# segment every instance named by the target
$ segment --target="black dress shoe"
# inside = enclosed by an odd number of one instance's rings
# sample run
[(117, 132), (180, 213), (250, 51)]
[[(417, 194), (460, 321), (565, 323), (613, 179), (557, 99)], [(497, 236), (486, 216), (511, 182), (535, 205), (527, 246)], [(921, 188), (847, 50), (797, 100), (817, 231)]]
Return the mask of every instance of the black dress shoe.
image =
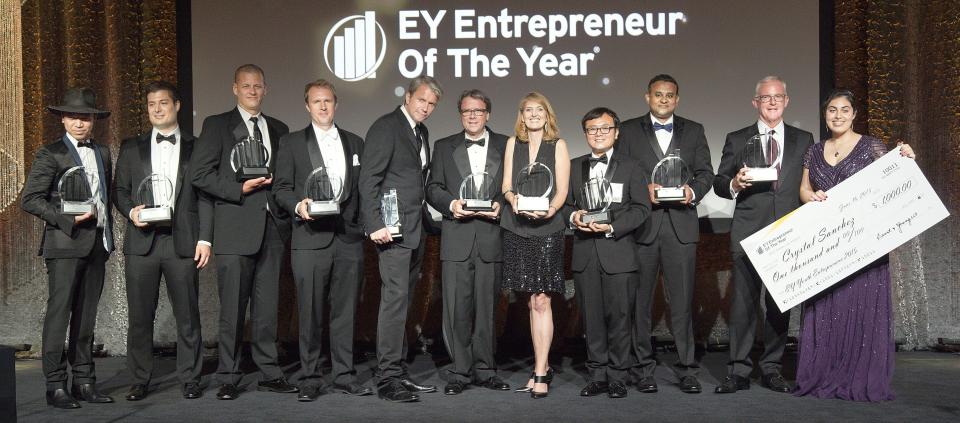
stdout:
[(184, 384), (182, 391), (183, 397), (186, 399), (196, 399), (202, 397), (203, 391), (199, 384), (195, 382), (191, 382)]
[(593, 381), (585, 386), (580, 392), (580, 396), (595, 396), (603, 393), (607, 393), (609, 386), (607, 382)]
[(309, 386), (305, 386), (300, 388), (298, 393), (297, 400), (301, 402), (311, 402), (316, 400), (319, 396), (323, 394), (323, 390), (318, 386), (311, 385)]
[(144, 399), (147, 395), (147, 386), (144, 384), (133, 384), (130, 388), (126, 396), (126, 401), (138, 401)]
[(265, 391), (279, 393), (294, 393), (298, 392), (298, 388), (295, 386), (287, 382), (283, 376), (272, 380), (262, 381), (258, 382), (257, 391)]
[(681, 392), (693, 394), (700, 393), (702, 390), (702, 386), (694, 375), (683, 376), (679, 384)]
[(419, 384), (408, 378), (404, 378), (399, 380), (399, 384), (409, 391), (416, 393), (425, 393), (436, 392), (437, 389), (435, 385), (423, 384)]
[(504, 382), (503, 380), (496, 376), (493, 376), (488, 379), (484, 381), (476, 383), (475, 384), (492, 390), (505, 391), (510, 390), (510, 385)]
[(639, 392), (646, 393), (654, 393), (658, 392), (658, 387), (655, 378), (651, 376), (640, 378), (636, 385)]
[(457, 395), (463, 392), (466, 386), (463, 382), (454, 381), (447, 384), (444, 389), (444, 395)]
[(241, 391), (236, 385), (232, 384), (225, 384), (221, 386), (216, 395), (217, 399), (222, 400), (233, 400), (239, 397)]
[(46, 400), (47, 404), (59, 409), (74, 409), (81, 408), (81, 405), (69, 395), (64, 388), (58, 388), (58, 389), (46, 391)]
[(345, 394), (357, 396), (363, 396), (370, 395), (374, 392), (371, 388), (363, 386), (359, 384), (355, 383), (351, 383), (347, 384), (333, 384), (333, 390)]
[(378, 388), (378, 396), (382, 399), (392, 402), (414, 402), (419, 400), (419, 396), (409, 391), (405, 386), (401, 385), (398, 381), (394, 381)]
[(110, 403), (114, 402), (112, 397), (99, 393), (93, 383), (85, 383), (87, 384), (73, 385), (71, 392), (75, 400), (84, 401), (90, 403)]
[(609, 398), (623, 398), (627, 396), (627, 388), (625, 384), (621, 382), (614, 382), (609, 384), (607, 394)]
[(749, 379), (735, 375), (728, 375), (715, 389), (715, 393), (723, 394), (730, 393), (734, 393), (740, 390), (748, 390), (750, 387), (750, 383)]
[(779, 373), (769, 373), (762, 376), (761, 381), (762, 384), (771, 390), (777, 392), (788, 393), (792, 390), (788, 383), (784, 380), (783, 376)]
[[(552, 381), (552, 374), (548, 373), (547, 375), (534, 375), (533, 380), (535, 384), (544, 384), (548, 386)], [(531, 398), (538, 399), (547, 398), (549, 391), (537, 391), (534, 389), (530, 390)]]

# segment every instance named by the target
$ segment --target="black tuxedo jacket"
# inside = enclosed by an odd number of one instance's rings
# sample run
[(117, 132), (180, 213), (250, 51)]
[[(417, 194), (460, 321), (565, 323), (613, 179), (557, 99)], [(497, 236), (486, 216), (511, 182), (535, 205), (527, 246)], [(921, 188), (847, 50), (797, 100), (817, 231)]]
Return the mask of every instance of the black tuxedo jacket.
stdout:
[[(101, 240), (96, 236), (97, 228), (97, 219), (89, 219), (79, 224), (74, 224), (74, 216), (60, 214), (60, 199), (58, 189), (59, 178), (70, 168), (82, 165), (79, 154), (68, 138), (64, 136), (40, 148), (33, 162), (22, 192), (21, 203), (22, 209), (46, 222), (39, 252), (44, 258), (76, 258), (88, 256), (94, 245)], [(113, 222), (110, 208), (108, 184), (112, 179), (112, 158), (108, 147), (100, 144), (94, 143), (100, 181), (100, 191), (107, 215), (105, 231), (108, 239), (109, 251), (113, 250), (112, 227)]]
[[(290, 234), (289, 216), (276, 204), (269, 188), (262, 189), (242, 195), (242, 183), (236, 181), (235, 174), (230, 163), (230, 156), (233, 146), (249, 134), (240, 112), (235, 108), (227, 112), (207, 117), (204, 121), (201, 134), (192, 157), (193, 185), (210, 196), (214, 202), (214, 236), (216, 240), (215, 250), (217, 254), (252, 255), (259, 251), (266, 222), (265, 215), (271, 215), (280, 230), (281, 236), (288, 241)], [(288, 127), (277, 119), (261, 114), (267, 121), (272, 156), (278, 152), (280, 138), (289, 132)], [(271, 174), (275, 173), (276, 157), (270, 157), (269, 168)]]
[[(360, 218), (364, 232), (370, 234), (385, 227), (381, 215), (381, 196), (392, 188), (397, 190), (400, 210), (402, 240), (394, 242), (404, 247), (413, 249), (419, 246), (423, 228), (423, 219), (426, 217), (424, 187), (426, 171), (421, 169), (420, 152), (416, 149), (417, 142), (415, 134), (399, 105), (394, 111), (378, 118), (369, 129), (365, 139), (358, 185), (361, 202)], [(424, 146), (428, 159), (430, 155), (427, 130), (424, 125)]]
[[(739, 242), (800, 206), (799, 189), (802, 176), (804, 153), (814, 143), (812, 133), (785, 124), (784, 147), (778, 190), (774, 190), (771, 183), (757, 183), (738, 193), (731, 228), (731, 250), (733, 254), (744, 254)], [(727, 135), (714, 185), (715, 194), (731, 200), (730, 183), (743, 166), (742, 151), (747, 141), (759, 132), (755, 123), (747, 127), (731, 133)]]
[[(613, 230), (613, 238), (608, 238), (603, 233), (591, 233), (575, 230), (571, 268), (574, 272), (584, 270), (595, 248), (602, 269), (608, 273), (620, 273), (638, 270), (633, 234), (647, 219), (650, 214), (650, 204), (647, 186), (647, 177), (639, 162), (621, 153), (616, 148), (610, 157), (605, 176), (613, 184), (622, 184), (621, 201), (612, 203), (608, 210), (611, 214)], [(567, 199), (562, 211), (564, 221), (569, 223), (571, 214), (583, 208), (584, 200), (581, 192), (585, 182), (589, 180), (590, 164), (588, 154), (571, 160), (570, 181)]]
[[(674, 115), (674, 126), (672, 139), (666, 152), (680, 150), (680, 156), (687, 166), (692, 177), (688, 184), (695, 194), (694, 204), (687, 205), (653, 204), (650, 219), (635, 232), (637, 241), (644, 244), (652, 243), (659, 232), (660, 226), (666, 220), (672, 223), (673, 229), (681, 243), (691, 243), (699, 241), (699, 226), (696, 206), (709, 192), (713, 183), (714, 175), (709, 149), (702, 124)], [(650, 114), (648, 113), (623, 123), (615, 149), (615, 154), (625, 154), (638, 160), (648, 177), (658, 162), (666, 156), (661, 149), (653, 128)]]
[[(156, 226), (152, 225), (142, 228), (137, 228), (129, 218), (131, 209), (141, 204), (136, 198), (138, 186), (144, 178), (153, 173), (151, 151), (151, 131), (136, 137), (129, 138), (122, 143), (117, 162), (113, 192), (113, 202), (118, 211), (127, 222), (123, 250), (123, 254), (144, 255), (149, 253), (153, 242)], [(197, 240), (213, 241), (213, 205), (208, 196), (197, 192), (191, 184), (192, 176), (190, 166), (190, 159), (194, 149), (196, 138), (191, 135), (182, 133), (177, 177), (174, 183), (175, 203), (171, 226), (176, 254), (182, 257), (194, 257)]]
[(359, 195), (356, 190), (360, 167), (359, 159), (363, 152), (363, 141), (359, 136), (338, 127), (339, 137), (343, 147), (346, 173), (343, 183), (343, 190), (340, 201), (340, 215), (323, 217), (310, 221), (304, 221), (297, 216), (296, 207), (304, 197), (304, 183), (313, 170), (323, 165), (323, 159), (312, 124), (303, 129), (286, 135), (280, 139), (280, 149), (277, 155), (277, 170), (274, 180), (272, 190), (278, 204), (293, 217), (292, 249), (320, 249), (330, 245), (335, 236), (350, 242), (359, 242), (363, 240), (363, 234), (359, 224)]
[[(447, 261), (462, 261), (468, 259), (476, 239), (481, 259), (487, 262), (502, 262), (502, 236), (499, 222), (493, 221), (478, 217), (456, 220), (449, 208), (452, 201), (460, 198), (459, 189), (464, 177), (472, 173), (467, 150), (465, 131), (439, 140), (435, 143), (426, 190), (427, 202), (443, 215), (440, 259)], [(487, 127), (488, 138), (485, 172), (492, 177), (491, 184), (495, 201), (503, 205), (501, 190), (503, 175), (503, 161), (508, 137), (495, 133)]]

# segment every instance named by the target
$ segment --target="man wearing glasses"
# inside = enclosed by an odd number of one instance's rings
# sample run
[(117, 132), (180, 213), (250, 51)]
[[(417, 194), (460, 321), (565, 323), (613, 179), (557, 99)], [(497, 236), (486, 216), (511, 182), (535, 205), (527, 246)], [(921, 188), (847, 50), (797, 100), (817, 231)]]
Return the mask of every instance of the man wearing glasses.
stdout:
[[(436, 142), (430, 168), (430, 175), (426, 188), (426, 201), (443, 215), (440, 258), (442, 262), (443, 334), (452, 361), (444, 393), (448, 395), (459, 395), (470, 383), (494, 390), (506, 391), (511, 388), (497, 376), (494, 355), (495, 336), (494, 313), (499, 295), (502, 264), (502, 236), (498, 220), (502, 201), (500, 191), (503, 175), (503, 161), (507, 138), (485, 127), (491, 113), (491, 101), (481, 90), (472, 89), (462, 92), (458, 105), (464, 130)], [(482, 211), (465, 209), (467, 198), (493, 199), (493, 211)], [(464, 181), (481, 192), (459, 192)]]
[[(764, 349), (759, 361), (762, 374), (761, 383), (776, 392), (790, 392), (791, 388), (781, 375), (782, 357), (785, 347), (789, 322), (789, 312), (781, 313), (769, 295), (761, 295), (762, 282), (754, 270), (740, 244), (742, 240), (799, 207), (799, 191), (804, 154), (814, 141), (811, 133), (785, 124), (782, 115), (789, 102), (785, 82), (777, 76), (767, 76), (757, 83), (752, 103), (760, 115), (756, 123), (727, 135), (714, 186), (716, 195), (736, 201), (731, 229), (732, 277), (733, 287), (729, 322), (730, 354), (727, 378), (715, 388), (715, 393), (732, 393), (750, 388), (749, 376), (753, 367), (750, 354), (758, 318), (757, 309), (762, 297), (765, 307), (763, 334)], [(770, 142), (762, 147), (766, 156), (780, 158), (774, 162), (778, 172), (778, 181), (752, 183), (743, 160), (743, 151), (748, 139), (759, 134), (768, 134)]]

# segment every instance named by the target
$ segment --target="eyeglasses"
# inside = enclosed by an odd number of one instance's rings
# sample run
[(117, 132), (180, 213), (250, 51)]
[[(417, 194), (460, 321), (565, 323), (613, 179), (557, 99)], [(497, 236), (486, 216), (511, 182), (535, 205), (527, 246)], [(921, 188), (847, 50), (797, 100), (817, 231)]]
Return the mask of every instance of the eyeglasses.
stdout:
[(470, 109), (466, 110), (461, 110), (460, 113), (463, 117), (480, 116), (481, 116), (489, 111), (485, 109)]
[(586, 128), (585, 131), (588, 135), (594, 135), (598, 134), (606, 135), (610, 133), (614, 129), (616, 129), (616, 126), (606, 126), (602, 127), (594, 127)]
[(773, 99), (775, 99), (777, 103), (783, 102), (787, 96), (786, 94), (776, 94), (774, 95), (759, 95), (753, 98), (763, 103), (769, 103)]

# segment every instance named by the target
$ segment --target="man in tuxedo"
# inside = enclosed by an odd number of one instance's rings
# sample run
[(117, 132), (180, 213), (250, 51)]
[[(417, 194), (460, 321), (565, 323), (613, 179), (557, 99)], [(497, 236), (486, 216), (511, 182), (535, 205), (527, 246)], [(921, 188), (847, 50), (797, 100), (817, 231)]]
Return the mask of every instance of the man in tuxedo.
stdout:
[[(109, 116), (110, 112), (97, 109), (94, 91), (87, 88), (70, 88), (65, 94), (61, 105), (47, 107), (60, 118), (66, 134), (38, 150), (23, 188), (21, 202), (22, 209), (46, 222), (39, 254), (44, 257), (48, 275), (48, 296), (42, 336), (42, 364), (46, 382), (46, 402), (53, 407), (67, 409), (80, 408), (78, 401), (93, 403), (111, 403), (113, 399), (97, 392), (94, 361), (92, 355), (97, 308), (104, 282), (105, 263), (113, 249), (112, 225), (107, 188), (111, 180), (112, 162), (109, 148), (91, 139), (95, 121)], [(78, 192), (64, 194), (78, 194), (85, 199), (88, 195), (94, 210), (78, 215), (64, 214), (61, 201), (82, 198), (62, 198), (57, 184), (67, 171), (79, 167)], [(72, 390), (67, 392), (68, 362), (72, 372)], [(69, 343), (65, 352), (64, 341)]]
[[(198, 299), (198, 273), (209, 261), (213, 231), (213, 205), (207, 196), (198, 194), (192, 185), (189, 164), (196, 138), (180, 130), (176, 117), (181, 105), (175, 85), (165, 81), (155, 81), (146, 86), (146, 110), (153, 129), (145, 134), (125, 140), (118, 156), (112, 202), (127, 220), (123, 250), (125, 257), (125, 274), (129, 317), (127, 366), (134, 380), (126, 397), (129, 401), (141, 400), (147, 396), (153, 365), (153, 332), (161, 275), (165, 281), (177, 328), (177, 372), (184, 398), (197, 399), (203, 394), (199, 384), (202, 365), (202, 346)], [(147, 204), (172, 207), (172, 218), (166, 222), (149, 223), (141, 220), (141, 212)], [(148, 185), (150, 191), (141, 192), (138, 187), (147, 176), (158, 177), (161, 181)]]
[[(429, 163), (428, 131), (423, 123), (432, 113), (442, 94), (439, 84), (433, 77), (420, 76), (410, 82), (406, 91), (403, 104), (375, 121), (367, 132), (358, 183), (361, 205), (361, 220), (364, 231), (377, 246), (382, 287), (378, 319), (377, 348), (379, 380), (378, 393), (381, 398), (393, 402), (410, 402), (419, 400), (418, 393), (437, 391), (435, 386), (418, 384), (409, 378), (403, 360), (406, 345), (405, 330), (408, 308), (420, 272), (425, 234), (422, 221), (428, 216), (425, 205), (424, 185)], [(396, 191), (398, 202), (400, 238), (393, 238), (381, 214), (381, 198), (392, 190)]]
[[(799, 207), (799, 188), (802, 175), (804, 154), (814, 141), (811, 133), (785, 124), (782, 115), (789, 102), (785, 82), (777, 76), (767, 76), (757, 83), (752, 103), (760, 115), (757, 122), (727, 135), (713, 189), (717, 195), (736, 201), (731, 228), (732, 278), (733, 287), (729, 322), (730, 354), (727, 378), (715, 388), (715, 393), (731, 393), (749, 388), (753, 363), (749, 356), (753, 343), (758, 318), (757, 310), (762, 298), (764, 306), (763, 344), (764, 350), (758, 362), (762, 373), (761, 383), (776, 392), (790, 392), (791, 388), (781, 375), (782, 357), (785, 347), (789, 322), (789, 312), (781, 313), (768, 293), (761, 295), (762, 283), (740, 244), (742, 240)], [(744, 163), (743, 150), (748, 140), (757, 134), (765, 134), (770, 142), (762, 146), (765, 156), (776, 159), (771, 163), (778, 169), (778, 180), (771, 182), (752, 182)]]
[(677, 81), (669, 75), (655, 75), (650, 81), (645, 98), (649, 106), (649, 113), (625, 122), (617, 148), (625, 154), (638, 159), (648, 175), (665, 156), (679, 152), (690, 178), (683, 186), (683, 199), (659, 201), (655, 193), (659, 186), (656, 181), (650, 181), (648, 188), (652, 211), (650, 218), (636, 231), (637, 253), (640, 267), (634, 332), (637, 361), (635, 371), (638, 378), (637, 387), (642, 392), (651, 393), (659, 391), (654, 375), (657, 362), (651, 339), (653, 298), (661, 268), (666, 299), (669, 305), (671, 329), (679, 358), (674, 366), (681, 392), (698, 394), (702, 389), (697, 377), (699, 364), (695, 356), (692, 301), (695, 284), (696, 253), (699, 236), (699, 224), (696, 206), (709, 193), (714, 176), (709, 149), (702, 124), (674, 115), (679, 101), (679, 89)]
[[(334, 390), (353, 395), (370, 395), (372, 390), (357, 383), (353, 359), (353, 348), (355, 312), (363, 276), (363, 234), (358, 221), (359, 200), (357, 181), (364, 144), (360, 137), (335, 125), (334, 118), (338, 101), (334, 86), (321, 78), (305, 86), (304, 100), (312, 122), (305, 129), (282, 136), (277, 157), (277, 171), (272, 189), (278, 204), (294, 217), (291, 258), (297, 292), (299, 317), (299, 343), (301, 367), (298, 401), (312, 401), (325, 392), (320, 360), (325, 304), (329, 291), (330, 313), (330, 349)], [(309, 211), (311, 201), (334, 200), (339, 205), (336, 213), (312, 216)], [(308, 182), (309, 175), (322, 167), (329, 178)]]
[(228, 401), (237, 398), (241, 391), (238, 385), (241, 381), (240, 358), (247, 303), (250, 303), (252, 356), (261, 373), (258, 390), (294, 394), (298, 389), (287, 382), (278, 364), (277, 335), (279, 276), (286, 241), (291, 233), (288, 215), (274, 200), (270, 192), (272, 177), (261, 177), (238, 181), (231, 160), (231, 152), (235, 144), (249, 137), (260, 142), (269, 156), (268, 166), (271, 176), (275, 171), (274, 154), (278, 151), (279, 139), (289, 131), (287, 125), (260, 112), (263, 98), (267, 91), (262, 68), (252, 64), (239, 66), (235, 72), (233, 91), (238, 103), (236, 107), (224, 113), (208, 117), (204, 120), (199, 141), (192, 158), (193, 185), (214, 199), (214, 233), (220, 307), (218, 342), (219, 363), (216, 379), (222, 384), (216, 398)]
[[(580, 123), (592, 153), (571, 159), (570, 189), (562, 212), (575, 231), (571, 266), (587, 342), (587, 363), (590, 381), (580, 392), (580, 396), (595, 396), (605, 393), (611, 398), (624, 398), (627, 394), (625, 380), (633, 361), (631, 343), (632, 318), (637, 290), (635, 285), (638, 263), (632, 234), (648, 217), (650, 210), (645, 172), (639, 162), (618, 150), (614, 153), (614, 144), (619, 134), (620, 120), (615, 112), (605, 107), (598, 107), (587, 112)], [(587, 200), (586, 183), (604, 180), (610, 183), (609, 193), (603, 185), (594, 185), (600, 195), (605, 193), (611, 196), (608, 210), (609, 222), (599, 222), (584, 218), (605, 205), (603, 201), (591, 205)]]
[[(440, 257), (442, 264), (443, 322), (443, 336), (452, 361), (444, 394), (459, 395), (470, 383), (496, 390), (510, 390), (509, 386), (498, 377), (494, 358), (495, 344), (494, 312), (499, 295), (499, 284), (502, 272), (502, 236), (498, 221), (502, 199), (499, 190), (503, 176), (503, 162), (507, 137), (496, 133), (486, 127), (492, 108), (490, 99), (480, 90), (473, 89), (462, 92), (458, 105), (463, 131), (435, 142), (426, 191), (427, 202), (443, 215)], [(493, 202), (493, 211), (471, 211), (464, 208), (466, 204), (458, 191), (466, 177), (471, 177), (473, 181)]]

